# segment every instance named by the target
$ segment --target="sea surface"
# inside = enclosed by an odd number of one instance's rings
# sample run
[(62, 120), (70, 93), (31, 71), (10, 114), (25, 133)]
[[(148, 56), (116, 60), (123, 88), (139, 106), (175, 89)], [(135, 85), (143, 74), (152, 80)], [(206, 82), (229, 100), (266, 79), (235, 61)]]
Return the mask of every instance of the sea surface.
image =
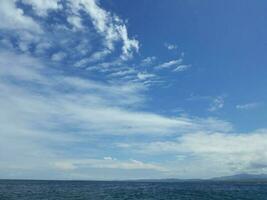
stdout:
[(0, 180), (0, 200), (267, 200), (267, 183), (261, 182), (210, 182), (206, 181), (202, 182), (126, 182), (76, 181), (30, 181)]

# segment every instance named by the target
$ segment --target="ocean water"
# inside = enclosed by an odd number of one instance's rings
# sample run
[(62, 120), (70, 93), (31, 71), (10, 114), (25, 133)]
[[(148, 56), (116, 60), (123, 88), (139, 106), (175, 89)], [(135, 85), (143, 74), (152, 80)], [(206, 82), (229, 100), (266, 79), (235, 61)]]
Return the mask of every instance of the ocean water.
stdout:
[(144, 182), (107, 182), (85, 181), (14, 181), (2, 180), (0, 183), (0, 200), (267, 200), (267, 183), (253, 182), (248, 183), (242, 182), (193, 182), (171, 183), (158, 182), (154, 183)]

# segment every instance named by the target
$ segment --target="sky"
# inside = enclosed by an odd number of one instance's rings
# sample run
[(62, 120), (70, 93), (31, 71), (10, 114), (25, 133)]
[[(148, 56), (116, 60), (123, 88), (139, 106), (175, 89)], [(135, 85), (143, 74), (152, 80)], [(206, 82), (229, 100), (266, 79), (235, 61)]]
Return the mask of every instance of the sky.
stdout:
[(108, 180), (170, 178), (208, 178), (243, 173), (267, 173), (267, 114), (266, 110), (267, 86), (267, 28), (266, 24), (267, 12), (267, 2), (263, 0), (255, 1), (244, 0), (224, 1), (205, 0), (201, 1), (153, 0), (139, 1), (123, 0), (0, 0), (0, 31), (0, 178), (11, 179), (47, 179)]

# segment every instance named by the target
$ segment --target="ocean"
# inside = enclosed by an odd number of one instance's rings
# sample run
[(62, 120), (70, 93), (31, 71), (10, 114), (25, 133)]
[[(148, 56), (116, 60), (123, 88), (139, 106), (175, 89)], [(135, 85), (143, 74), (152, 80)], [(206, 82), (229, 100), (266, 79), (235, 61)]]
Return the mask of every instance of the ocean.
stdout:
[(267, 182), (212, 182), (207, 181), (191, 182), (124, 182), (113, 181), (108, 182), (96, 181), (34, 181), (12, 180), (0, 180), (0, 200), (267, 200)]

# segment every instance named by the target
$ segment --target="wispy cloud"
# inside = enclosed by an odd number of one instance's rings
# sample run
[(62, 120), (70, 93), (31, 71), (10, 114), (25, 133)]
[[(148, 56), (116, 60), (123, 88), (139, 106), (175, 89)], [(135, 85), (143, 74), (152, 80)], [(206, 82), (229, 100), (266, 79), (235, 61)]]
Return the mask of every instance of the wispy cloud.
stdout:
[(154, 56), (150, 56), (152, 57), (147, 57), (141, 61), (141, 66), (147, 66), (153, 64), (156, 59), (156, 57)]
[(165, 43), (164, 46), (169, 50), (175, 50), (179, 47), (177, 45), (168, 43)]
[(143, 73), (138, 73), (137, 76), (140, 80), (144, 80), (148, 79), (156, 77), (155, 76), (155, 74)]
[(208, 111), (212, 112), (222, 109), (224, 106), (224, 102), (225, 96), (220, 96), (213, 98), (209, 108), (208, 107)]
[(248, 110), (257, 108), (262, 105), (260, 104), (262, 103), (256, 102), (252, 102), (254, 103), (240, 104), (236, 105), (236, 109), (241, 110)]
[(54, 53), (51, 58), (52, 61), (60, 61), (66, 57), (66, 54), (63, 52), (56, 52), (58, 53)]
[(173, 60), (169, 61), (161, 64), (155, 67), (157, 69), (163, 69), (168, 68), (182, 64), (183, 60), (184, 59), (179, 58), (181, 59)]
[(176, 60), (171, 60), (167, 62), (157, 65), (155, 68), (157, 70), (169, 69), (174, 72), (180, 72), (188, 70), (191, 66), (192, 65), (184, 64), (183, 65), (184, 59), (182, 57)]
[(135, 69), (131, 68), (125, 68), (127, 69), (122, 69), (119, 71), (114, 72), (109, 75), (115, 77), (120, 77), (120, 76), (124, 77), (128, 75), (136, 74), (137, 72)]
[(79, 1), (71, 1), (72, 6), (72, 10), (75, 14), (79, 16), (79, 10), (82, 10), (86, 12), (91, 18), (95, 28), (105, 39), (105, 45), (109, 50), (113, 50), (114, 48), (114, 42), (119, 41), (119, 40), (123, 42), (122, 51), (122, 59), (126, 59), (132, 56), (132, 51), (138, 51), (139, 47), (139, 43), (137, 40), (133, 39), (129, 39), (127, 29), (124, 23), (119, 17), (115, 15), (111, 15), (110, 13), (99, 7), (98, 3), (94, 0), (89, 0), (83, 1), (77, 0)]
[(175, 72), (181, 72), (186, 70), (190, 68), (192, 66), (190, 65), (180, 65), (173, 70)]

